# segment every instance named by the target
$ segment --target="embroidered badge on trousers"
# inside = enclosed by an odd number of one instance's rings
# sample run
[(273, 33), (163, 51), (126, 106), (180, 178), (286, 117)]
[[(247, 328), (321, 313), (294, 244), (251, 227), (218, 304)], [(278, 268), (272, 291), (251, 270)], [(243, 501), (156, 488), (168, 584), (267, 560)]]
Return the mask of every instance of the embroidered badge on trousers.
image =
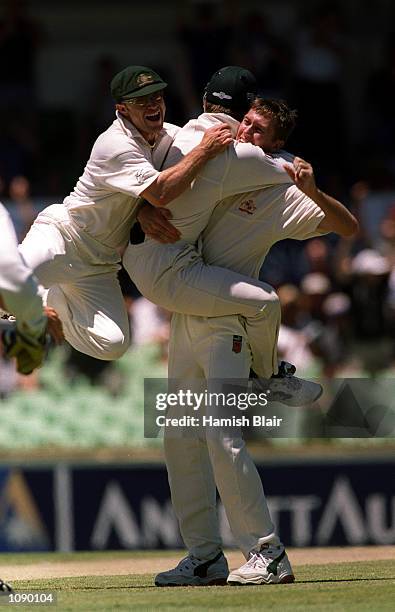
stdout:
[(235, 353), (240, 353), (242, 348), (242, 336), (238, 335), (233, 335), (233, 340), (232, 351)]

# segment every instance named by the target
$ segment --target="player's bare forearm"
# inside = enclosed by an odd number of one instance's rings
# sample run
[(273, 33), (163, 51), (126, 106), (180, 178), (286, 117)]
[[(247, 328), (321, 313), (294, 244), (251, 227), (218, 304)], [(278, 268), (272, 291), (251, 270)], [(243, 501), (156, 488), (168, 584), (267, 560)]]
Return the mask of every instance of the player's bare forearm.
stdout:
[(45, 306), (44, 308), (44, 312), (47, 319), (47, 326), (46, 330), (51, 337), (55, 344), (59, 345), (65, 340), (62, 323), (55, 309), (51, 307)]
[(200, 144), (193, 149), (177, 164), (161, 172), (155, 182), (150, 185), (140, 196), (144, 198), (154, 206), (165, 206), (184, 192), (206, 163), (210, 159), (221, 153), (233, 140), (230, 128), (224, 124), (207, 130)]
[(319, 206), (325, 214), (325, 217), (318, 226), (320, 230), (336, 233), (343, 237), (348, 237), (353, 235), (359, 230), (359, 223), (352, 213), (341, 203), (336, 199), (317, 188), (312, 166), (308, 162), (296, 156), (292, 165), (286, 165), (285, 168), (297, 187)]
[(336, 233), (343, 237), (349, 237), (357, 233), (359, 227), (359, 223), (352, 213), (342, 204), (339, 201), (318, 189), (316, 191), (315, 197), (312, 198), (317, 205), (322, 209), (325, 214), (325, 217), (319, 225), (319, 229)]
[(173, 243), (179, 240), (181, 236), (180, 232), (171, 224), (169, 220), (172, 216), (170, 210), (163, 208), (157, 208), (146, 202), (141, 207), (137, 215), (137, 218), (145, 234), (155, 240), (161, 243)]

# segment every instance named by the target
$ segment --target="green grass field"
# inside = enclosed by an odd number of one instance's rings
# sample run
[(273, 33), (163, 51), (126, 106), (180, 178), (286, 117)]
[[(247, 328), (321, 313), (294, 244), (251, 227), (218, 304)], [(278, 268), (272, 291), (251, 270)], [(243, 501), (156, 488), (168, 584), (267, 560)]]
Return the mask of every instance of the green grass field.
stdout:
[[(290, 585), (277, 585), (246, 587), (213, 587), (159, 588), (153, 586), (153, 574), (100, 576), (85, 576), (13, 581), (15, 592), (24, 590), (55, 591), (57, 595), (56, 611), (77, 611), (180, 610), (245, 610), (299, 610), (330, 611), (367, 610), (377, 611), (394, 609), (395, 595), (395, 563), (392, 559), (366, 562), (334, 563), (322, 565), (300, 565), (295, 568), (296, 582)], [(1, 576), (7, 580), (7, 564), (52, 563), (55, 555), (5, 555), (1, 557)], [(80, 555), (64, 555), (68, 564), (82, 559)], [(158, 559), (158, 552), (151, 555), (144, 553), (145, 559)], [(94, 553), (82, 556), (85, 560), (99, 558)], [(31, 611), (39, 606), (22, 606)], [(122, 553), (113, 555), (115, 559), (122, 559)], [(63, 556), (56, 555), (57, 563)]]

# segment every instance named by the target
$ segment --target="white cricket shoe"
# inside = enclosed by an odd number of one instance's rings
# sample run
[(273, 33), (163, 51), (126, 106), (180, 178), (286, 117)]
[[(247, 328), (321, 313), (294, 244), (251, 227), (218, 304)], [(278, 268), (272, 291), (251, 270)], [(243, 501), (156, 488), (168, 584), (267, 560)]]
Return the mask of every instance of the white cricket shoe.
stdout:
[(219, 552), (214, 558), (208, 561), (204, 561), (192, 555), (186, 557), (180, 561), (176, 568), (158, 574), (155, 578), (155, 585), (160, 587), (173, 586), (197, 586), (220, 585), (226, 585), (226, 581), (229, 573), (228, 563), (222, 552)]
[(270, 393), (268, 397), (269, 402), (274, 401), (279, 402), (288, 406), (302, 406), (310, 404), (319, 399), (323, 392), (322, 386), (318, 383), (307, 380), (292, 375), (288, 375), (284, 377), (279, 377), (273, 376), (268, 383), (268, 389)]
[(323, 394), (323, 389), (320, 384), (297, 377), (293, 374), (296, 370), (295, 366), (287, 362), (283, 361), (279, 363), (278, 374), (271, 377), (270, 379), (252, 378), (252, 384), (255, 388), (269, 392), (267, 398), (269, 402), (279, 402), (285, 405), (294, 407), (308, 405), (317, 400)]
[(249, 560), (242, 566), (238, 569), (233, 571), (229, 574), (227, 582), (231, 585), (249, 585), (291, 583), (295, 580), (292, 569), (283, 545), (278, 546), (268, 545), (263, 545), (259, 551), (251, 551)]

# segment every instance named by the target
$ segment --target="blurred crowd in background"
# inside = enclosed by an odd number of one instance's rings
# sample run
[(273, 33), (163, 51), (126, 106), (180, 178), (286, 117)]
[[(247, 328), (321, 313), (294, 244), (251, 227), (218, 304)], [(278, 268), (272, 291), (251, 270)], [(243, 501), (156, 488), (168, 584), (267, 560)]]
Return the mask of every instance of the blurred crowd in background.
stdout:
[[(298, 112), (298, 125), (286, 148), (312, 162), (319, 186), (349, 207), (360, 221), (360, 234), (350, 239), (338, 239), (332, 235), (303, 242), (285, 241), (273, 247), (261, 271), (261, 278), (275, 287), (282, 303), (283, 321), (279, 336), (279, 355), (297, 366), (299, 373), (312, 376), (374, 376), (395, 371), (395, 111), (395, 34), (388, 24), (395, 23), (395, 5), (385, 0), (377, 1), (377, 10), (388, 27), (382, 32), (369, 28), (370, 3), (358, 2), (359, 13), (353, 22), (341, 3), (310, 2), (305, 5), (295, 3), (293, 19), (285, 18), (291, 4), (277, 3), (282, 27), (277, 27), (275, 10), (266, 10), (265, 3), (244, 2), (242, 13), (234, 11), (235, 2), (185, 2), (176, 20), (167, 19), (168, 28), (161, 40), (169, 36), (178, 51), (176, 66), (170, 57), (165, 65), (158, 43), (156, 61), (146, 61), (170, 82), (166, 94), (168, 120), (181, 125), (200, 112), (202, 91), (210, 75), (221, 66), (236, 64), (246, 66), (258, 76), (262, 95), (286, 99)], [(28, 3), (14, 0), (1, 3), (0, 27), (0, 197), (12, 215), (21, 241), (39, 210), (50, 203), (60, 202), (72, 189), (87, 160), (94, 140), (113, 120), (114, 106), (109, 93), (109, 83), (113, 75), (127, 64), (109, 52), (96, 57), (91, 66), (92, 83), (89, 95), (78, 101), (74, 109), (46, 108), (41, 105), (36, 76), (40, 51), (54, 43)], [(143, 299), (126, 276), (120, 275), (130, 316), (134, 347), (151, 342), (159, 344), (158, 359), (165, 361), (170, 315)], [(102, 374), (113, 366), (69, 351), (65, 363), (71, 381), (82, 372), (93, 384), (105, 380)], [(37, 376), (21, 382), (10, 364), (0, 362), (0, 393), (5, 395), (22, 384), (32, 388), (40, 384)], [(155, 4), (155, 10), (165, 10), (164, 4)]]

